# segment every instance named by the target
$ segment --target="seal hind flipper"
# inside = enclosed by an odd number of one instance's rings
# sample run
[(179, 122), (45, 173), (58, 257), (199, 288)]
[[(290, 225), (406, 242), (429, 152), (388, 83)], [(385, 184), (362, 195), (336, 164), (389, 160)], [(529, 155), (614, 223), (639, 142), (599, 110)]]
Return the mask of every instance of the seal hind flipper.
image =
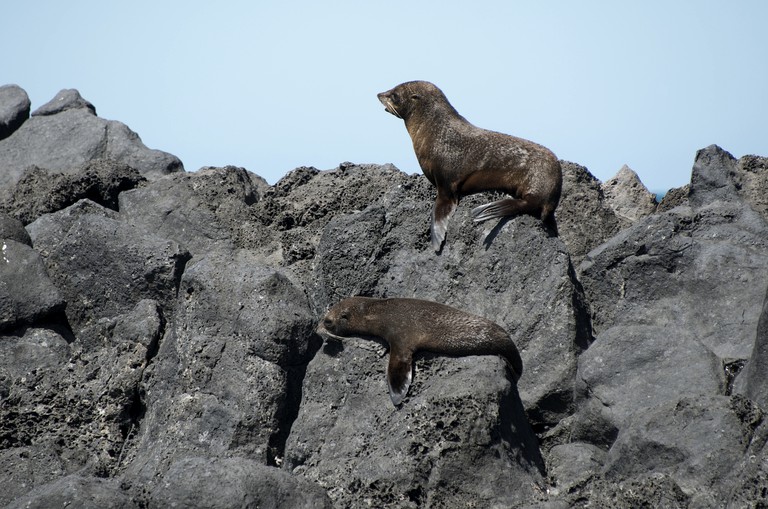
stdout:
[(393, 346), (390, 351), (390, 357), (387, 372), (387, 379), (390, 395), (392, 402), (395, 406), (399, 406), (407, 393), (412, 380), (412, 354), (409, 352), (403, 352)]
[(445, 239), (448, 225), (448, 220), (454, 212), (459, 200), (442, 197), (439, 193), (435, 202), (431, 225), (431, 243), (435, 252), (439, 252)]
[(474, 208), (471, 213), (475, 222), (480, 222), (496, 218), (500, 218), (517, 215), (525, 213), (530, 213), (536, 210), (536, 206), (524, 199), (507, 198), (482, 205)]

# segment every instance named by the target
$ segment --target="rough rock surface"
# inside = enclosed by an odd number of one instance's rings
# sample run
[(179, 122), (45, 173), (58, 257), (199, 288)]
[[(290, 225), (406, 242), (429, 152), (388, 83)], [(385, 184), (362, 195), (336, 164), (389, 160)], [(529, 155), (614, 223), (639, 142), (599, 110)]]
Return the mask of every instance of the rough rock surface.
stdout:
[[(298, 167), (272, 187), (243, 168), (226, 167), (160, 176), (138, 157), (85, 150), (107, 123), (74, 91), (64, 91), (0, 143), (4, 157), (42, 161), (53, 151), (56, 165), (9, 166), (0, 221), (0, 506), (19, 507), (366, 507), (520, 507), (545, 509), (577, 507), (762, 507), (768, 503), (767, 337), (768, 240), (765, 157), (747, 156), (737, 161), (716, 145), (697, 153), (690, 183), (649, 213), (621, 213), (642, 184), (607, 188), (580, 166), (564, 162), (564, 196), (557, 218), (561, 237), (550, 237), (536, 219), (527, 216), (477, 225), (468, 211), (492, 198), (482, 194), (464, 199), (450, 221), (446, 246), (438, 255), (429, 248), (429, 219), (435, 191), (422, 175), (407, 175), (390, 165), (344, 163), (329, 171)], [(416, 358), (413, 384), (401, 407), (393, 408), (385, 385), (386, 349), (364, 338), (324, 343), (313, 331), (327, 307), (353, 294), (412, 297), (440, 301), (492, 319), (508, 331), (521, 351), (525, 372), (517, 385), (502, 360), (492, 356), (446, 357), (422, 352)], [(69, 125), (66, 141), (55, 131)]]
[(567, 246), (573, 264), (576, 268), (587, 253), (601, 244), (618, 232), (625, 223), (615, 212), (606, 199), (600, 182), (585, 167), (566, 161), (561, 161), (563, 173), (563, 189), (560, 204), (556, 212), (556, 217), (560, 236)]
[(4, 200), (0, 200), (0, 209), (27, 225), (45, 213), (55, 212), (86, 198), (113, 210), (118, 209), (118, 197), (122, 192), (139, 186), (146, 181), (137, 170), (119, 162), (109, 160), (95, 159), (85, 163), (73, 173), (63, 173), (53, 172), (33, 166), (27, 168), (13, 189)]
[(63, 295), (67, 303), (66, 313), (69, 325), (75, 332), (99, 319), (113, 317), (143, 299), (155, 299), (166, 311), (171, 308), (185, 264), (190, 254), (172, 240), (146, 234), (141, 235), (136, 228), (120, 220), (118, 214), (85, 198), (66, 209), (42, 216), (28, 226), (33, 245), (42, 255), (50, 276)]
[(51, 282), (40, 254), (28, 245), (9, 238), (2, 238), (0, 242), (0, 331), (15, 328), (45, 319), (64, 310), (65, 302), (56, 286)]
[(0, 140), (0, 187), (3, 191), (13, 187), (30, 165), (58, 172), (76, 172), (79, 166), (95, 159), (110, 159), (137, 169), (144, 177), (152, 179), (166, 174), (184, 170), (181, 161), (173, 155), (157, 150), (148, 149), (141, 141), (138, 135), (122, 123), (97, 117), (93, 105), (81, 98), (77, 91), (62, 91), (55, 99), (38, 110), (7, 138)]
[(654, 212), (658, 206), (655, 196), (647, 190), (640, 180), (637, 174), (625, 164), (616, 175), (601, 185), (602, 190), (611, 209), (628, 225), (637, 220)]
[(22, 125), (28, 117), (29, 119), (31, 103), (27, 94), (24, 90), (16, 85), (4, 85), (0, 87), (0, 140), (7, 138)]

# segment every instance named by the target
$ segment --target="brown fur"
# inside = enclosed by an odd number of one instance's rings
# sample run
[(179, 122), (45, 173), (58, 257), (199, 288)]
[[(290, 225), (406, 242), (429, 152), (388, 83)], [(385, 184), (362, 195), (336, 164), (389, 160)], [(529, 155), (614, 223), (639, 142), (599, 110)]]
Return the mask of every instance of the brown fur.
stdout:
[(423, 81), (413, 81), (401, 84), (377, 96), (389, 113), (403, 119), (411, 137), (416, 155), (424, 174), (437, 190), (431, 228), (432, 244), (436, 251), (440, 250), (445, 238), (448, 220), (462, 197), (484, 191), (501, 191), (513, 196), (475, 208), (472, 212), (475, 221), (525, 214), (537, 216), (557, 235), (554, 212), (559, 202), (562, 185), (562, 173), (560, 163), (554, 154), (545, 147), (524, 139), (476, 127), (463, 118), (451, 105), (441, 90), (431, 83)]
[(351, 297), (341, 301), (331, 308), (318, 326), (318, 333), (335, 337), (375, 336), (387, 342), (390, 356), (387, 375), (390, 394), (393, 404), (399, 405), (407, 392), (412, 378), (412, 359), (415, 352), (422, 350), (440, 354), (457, 355), (501, 355), (511, 367), (516, 381), (521, 376), (523, 367), (519, 352), (509, 335), (498, 325), (484, 318), (441, 304), (429, 301), (403, 298), (382, 299), (361, 297)]

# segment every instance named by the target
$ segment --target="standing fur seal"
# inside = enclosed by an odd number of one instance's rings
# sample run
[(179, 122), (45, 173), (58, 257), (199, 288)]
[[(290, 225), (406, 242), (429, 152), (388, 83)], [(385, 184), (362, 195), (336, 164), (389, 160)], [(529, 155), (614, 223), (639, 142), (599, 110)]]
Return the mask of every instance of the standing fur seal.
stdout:
[(408, 391), (412, 378), (412, 359), (415, 352), (422, 350), (440, 354), (457, 355), (501, 355), (512, 369), (515, 382), (521, 376), (523, 368), (520, 355), (513, 341), (502, 327), (484, 318), (439, 303), (423, 300), (404, 298), (385, 298), (351, 297), (341, 301), (330, 309), (318, 326), (317, 331), (320, 335), (341, 339), (346, 337), (375, 336), (387, 342), (390, 356), (387, 371), (387, 379), (391, 400), (395, 406), (400, 404)]
[(431, 225), (431, 238), (434, 251), (439, 251), (445, 238), (448, 220), (462, 197), (484, 191), (501, 191), (513, 196), (472, 209), (474, 222), (522, 214), (529, 214), (540, 218), (554, 234), (558, 233), (553, 213), (559, 202), (562, 185), (562, 171), (558, 159), (549, 149), (527, 140), (504, 134), (479, 128), (471, 124), (454, 109), (440, 89), (426, 80), (403, 83), (377, 96), (389, 113), (403, 119), (412, 141), (418, 161), (426, 177), (438, 189)]

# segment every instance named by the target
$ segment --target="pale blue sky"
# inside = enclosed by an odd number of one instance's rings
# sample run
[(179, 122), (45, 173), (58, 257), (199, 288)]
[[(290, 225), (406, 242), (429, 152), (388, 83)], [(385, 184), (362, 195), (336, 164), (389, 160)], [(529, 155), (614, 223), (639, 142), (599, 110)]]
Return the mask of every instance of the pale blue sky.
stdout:
[(301, 164), (329, 170), (344, 161), (394, 164), (405, 172), (421, 172), (402, 121), (384, 112), (375, 95), (405, 80), (424, 79), (438, 84), (461, 114), (478, 126), (524, 137), (550, 147), (560, 158), (583, 164), (603, 181), (628, 164), (652, 191), (687, 184), (696, 150), (715, 142), (738, 157), (747, 154), (768, 155), (768, 2), (760, 1), (512, 1), (262, 2), (132, 1), (6, 1), (0, 9), (2, 48), (0, 84), (16, 83), (26, 90), (36, 109), (64, 88), (75, 88), (96, 106), (99, 116), (124, 122), (140, 135), (146, 145), (178, 155), (190, 172), (202, 166), (240, 165), (272, 182)]

